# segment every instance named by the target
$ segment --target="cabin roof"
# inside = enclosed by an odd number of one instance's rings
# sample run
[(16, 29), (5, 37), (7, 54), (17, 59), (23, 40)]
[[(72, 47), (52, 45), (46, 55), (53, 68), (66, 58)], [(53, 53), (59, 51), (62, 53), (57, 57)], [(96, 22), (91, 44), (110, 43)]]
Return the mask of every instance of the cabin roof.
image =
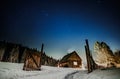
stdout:
[(77, 56), (76, 60), (78, 57), (80, 61), (81, 59), (79, 55), (78, 55), (76, 51), (73, 51), (73, 52), (66, 55), (60, 60), (60, 62), (64, 62), (68, 60), (69, 58), (75, 54)]

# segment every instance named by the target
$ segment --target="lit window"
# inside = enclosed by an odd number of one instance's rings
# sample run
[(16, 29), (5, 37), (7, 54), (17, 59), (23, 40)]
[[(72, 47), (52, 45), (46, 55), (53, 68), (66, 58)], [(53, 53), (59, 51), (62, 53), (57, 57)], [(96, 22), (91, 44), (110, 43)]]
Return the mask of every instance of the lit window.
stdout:
[(74, 61), (73, 64), (76, 65), (77, 65), (77, 62)]

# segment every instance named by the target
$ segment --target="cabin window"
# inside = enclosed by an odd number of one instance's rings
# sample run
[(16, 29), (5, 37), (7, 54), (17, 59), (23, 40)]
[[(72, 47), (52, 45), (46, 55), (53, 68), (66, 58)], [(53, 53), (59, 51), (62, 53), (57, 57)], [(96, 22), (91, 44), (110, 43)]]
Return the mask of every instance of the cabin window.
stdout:
[(73, 63), (74, 65), (78, 65), (78, 64), (75, 60)]

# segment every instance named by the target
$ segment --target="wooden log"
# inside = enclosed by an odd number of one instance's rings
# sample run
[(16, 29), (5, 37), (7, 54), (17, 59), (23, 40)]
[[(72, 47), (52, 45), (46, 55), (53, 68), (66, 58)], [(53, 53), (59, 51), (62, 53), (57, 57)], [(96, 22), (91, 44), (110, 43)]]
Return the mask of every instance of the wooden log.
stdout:
[(41, 53), (43, 53), (43, 49), (44, 45), (43, 42), (41, 48)]
[(88, 41), (87, 39), (85, 40), (86, 44), (86, 51), (88, 59), (88, 64), (89, 68), (88, 69), (88, 73), (92, 72), (92, 64), (90, 56), (90, 51)]
[(85, 47), (86, 55), (87, 65), (88, 69), (88, 73), (90, 73), (91, 72), (90, 67), (90, 63), (89, 59), (90, 61), (87, 49), (86, 45)]
[(42, 43), (40, 54), (40, 67), (42, 64), (42, 59), (43, 55), (42, 57), (43, 53), (44, 44)]
[(86, 44), (85, 48), (87, 61), (88, 67), (88, 73), (92, 72), (93, 70), (97, 69), (97, 65), (94, 60), (91, 53), (90, 52), (88, 40), (87, 39), (85, 40)]
[(94, 61), (91, 53), (90, 52), (88, 40), (86, 38), (85, 43), (86, 41), (86, 47), (85, 45), (87, 59), (88, 63), (87, 61), (89, 67), (88, 68), (88, 72), (92, 72), (93, 70), (97, 69), (97, 65)]

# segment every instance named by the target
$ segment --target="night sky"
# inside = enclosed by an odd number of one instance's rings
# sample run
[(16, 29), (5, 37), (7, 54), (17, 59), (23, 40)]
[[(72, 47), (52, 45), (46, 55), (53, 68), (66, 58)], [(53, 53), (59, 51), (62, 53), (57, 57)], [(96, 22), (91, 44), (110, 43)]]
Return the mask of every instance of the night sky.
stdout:
[(103, 41), (107, 43), (111, 48), (114, 52), (116, 49), (120, 49), (120, 32), (119, 34), (120, 28), (120, 5), (119, 0), (1, 0), (0, 3), (0, 40), (6, 40), (10, 42), (19, 43), (20, 43), (25, 46), (27, 46), (31, 48), (36, 48), (40, 51), (41, 44), (44, 43), (45, 45), (45, 49), (44, 49), (46, 53), (47, 54), (54, 57), (55, 58), (60, 58), (69, 52), (76, 50), (79, 54), (79, 55), (83, 56), (85, 55), (84, 51), (85, 39), (89, 39), (90, 47), (92, 51), (93, 49), (94, 43), (97, 41)]

